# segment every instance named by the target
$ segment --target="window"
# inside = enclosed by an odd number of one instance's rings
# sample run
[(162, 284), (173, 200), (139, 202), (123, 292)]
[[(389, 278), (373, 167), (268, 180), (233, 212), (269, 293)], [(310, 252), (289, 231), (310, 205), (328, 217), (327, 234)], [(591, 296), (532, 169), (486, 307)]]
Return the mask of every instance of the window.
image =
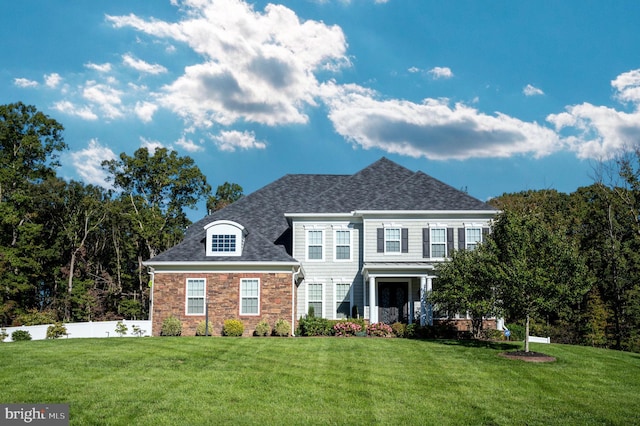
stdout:
[(224, 220), (219, 220), (205, 225), (206, 235), (206, 256), (213, 256), (229, 257), (234, 256), (241, 256), (244, 243), (244, 238), (246, 234), (245, 228), (241, 225), (235, 222)]
[(442, 258), (446, 257), (446, 228), (431, 228), (430, 230), (431, 258)]
[(335, 260), (351, 260), (351, 232), (348, 230), (335, 230)]
[(323, 230), (308, 230), (307, 233), (307, 260), (323, 260)]
[(349, 283), (336, 283), (335, 288), (336, 314), (335, 318), (340, 319), (349, 318), (351, 314), (350, 293), (350, 287), (351, 287)]
[(385, 228), (385, 253), (400, 253), (401, 245), (401, 232), (399, 228)]
[(466, 243), (465, 248), (468, 250), (473, 250), (481, 243), (482, 239), (482, 228), (466, 228), (465, 231), (466, 237), (465, 239)]
[(227, 253), (236, 251), (236, 235), (221, 235), (213, 234), (211, 237), (211, 251), (214, 253), (218, 253), (223, 252)]
[(240, 284), (240, 315), (259, 315), (259, 279), (241, 279)]
[(205, 315), (205, 279), (187, 279), (186, 284), (186, 315)]
[(308, 283), (308, 307), (313, 308), (315, 317), (323, 317), (323, 299), (322, 294), (323, 292), (321, 283)]

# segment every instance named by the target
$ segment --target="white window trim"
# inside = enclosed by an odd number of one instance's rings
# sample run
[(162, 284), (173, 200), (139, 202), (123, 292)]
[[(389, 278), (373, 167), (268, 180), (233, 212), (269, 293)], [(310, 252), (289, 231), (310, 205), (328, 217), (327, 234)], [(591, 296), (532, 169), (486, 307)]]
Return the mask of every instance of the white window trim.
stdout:
[[(324, 282), (315, 281), (307, 282), (306, 289), (306, 293), (305, 297), (306, 301), (306, 310), (305, 314), (308, 313), (309, 303), (312, 302), (309, 297), (309, 285), (321, 285), (321, 296), (320, 300), (322, 308), (322, 313), (314, 312), (314, 315), (317, 317), (325, 318), (325, 311), (326, 307), (325, 298), (325, 287), (326, 287)], [(313, 300), (313, 302), (317, 302), (319, 300)]]
[(338, 301), (338, 294), (337, 290), (339, 285), (349, 285), (348, 295), (349, 293), (348, 303), (349, 301), (349, 311), (347, 315), (347, 319), (351, 317), (351, 312), (353, 305), (353, 288), (352, 284), (347, 281), (349, 280), (339, 280), (334, 282), (333, 289), (333, 319), (339, 319), (337, 315)]
[(478, 224), (474, 224), (472, 225), (465, 226), (465, 245), (464, 249), (468, 251), (469, 240), (468, 230), (479, 230), (480, 239), (476, 242), (476, 246), (483, 243), (483, 239), (482, 226)]
[[(261, 312), (261, 283), (260, 278), (241, 278), (239, 286), (239, 316), (260, 316)], [(244, 313), (242, 310), (242, 302), (243, 298), (242, 293), (242, 288), (243, 282), (248, 281), (257, 281), (257, 287), (258, 291), (257, 298), (257, 313)]]
[[(334, 229), (333, 237), (334, 245), (334, 261), (339, 262), (351, 262), (353, 257), (353, 233), (351, 229), (347, 228), (340, 228), (338, 229)], [(337, 255), (338, 243), (337, 236), (338, 232), (349, 232), (349, 259), (338, 259)]]
[[(447, 255), (447, 226), (445, 225), (438, 224), (429, 227), (429, 245), (430, 243), (429, 251), (431, 259), (446, 259)], [(434, 242), (432, 230), (444, 230), (444, 242)], [(433, 250), (434, 245), (444, 245), (444, 256), (437, 257), (433, 255), (434, 251)]]
[[(395, 224), (383, 224), (384, 234), (384, 247), (383, 245), (385, 255), (390, 255), (394, 256), (398, 255), (402, 255), (402, 226)], [(398, 251), (387, 251), (387, 230), (395, 230), (396, 228), (399, 232), (398, 247)], [(394, 241), (393, 239), (388, 241)]]
[[(244, 244), (244, 238), (246, 234), (245, 228), (241, 225), (235, 222), (226, 220), (218, 220), (210, 223), (204, 226), (206, 233), (206, 256), (227, 257), (236, 257), (242, 255)], [(236, 239), (236, 243), (235, 251), (224, 251), (220, 252), (212, 250), (212, 235), (235, 235)]]
[[(307, 261), (312, 262), (325, 262), (326, 232), (323, 228), (315, 228), (311, 228), (305, 229), (305, 257)], [(309, 246), (310, 248), (309, 239), (309, 232), (321, 232), (322, 237), (321, 246), (321, 259), (313, 259), (309, 258)]]
[[(186, 278), (185, 283), (185, 316), (201, 316), (205, 315), (206, 311), (207, 297), (207, 285), (206, 278), (197, 278), (189, 277), (191, 278)], [(194, 298), (189, 297), (189, 281), (203, 281), (204, 283), (203, 298), (204, 300), (202, 313), (189, 313), (188, 310), (189, 304), (189, 300)]]

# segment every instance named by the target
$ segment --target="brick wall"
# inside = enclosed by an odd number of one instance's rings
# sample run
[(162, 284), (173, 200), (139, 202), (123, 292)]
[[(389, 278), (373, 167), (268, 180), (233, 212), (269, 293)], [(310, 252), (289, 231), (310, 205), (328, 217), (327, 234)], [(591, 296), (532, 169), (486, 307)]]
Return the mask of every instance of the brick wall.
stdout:
[[(252, 335), (258, 322), (265, 318), (273, 328), (277, 319), (283, 319), (291, 323), (292, 315), (292, 273), (157, 273), (154, 278), (153, 299), (153, 318), (152, 329), (154, 337), (160, 335), (163, 320), (172, 315), (182, 320), (182, 336), (195, 336), (197, 324), (205, 320), (205, 315), (185, 315), (186, 291), (186, 278), (205, 278), (209, 309), (209, 320), (213, 326), (212, 335), (222, 335), (223, 324), (225, 319), (240, 319), (244, 324), (244, 336)], [(241, 278), (260, 278), (260, 314), (256, 316), (240, 316), (240, 296), (239, 291)]]

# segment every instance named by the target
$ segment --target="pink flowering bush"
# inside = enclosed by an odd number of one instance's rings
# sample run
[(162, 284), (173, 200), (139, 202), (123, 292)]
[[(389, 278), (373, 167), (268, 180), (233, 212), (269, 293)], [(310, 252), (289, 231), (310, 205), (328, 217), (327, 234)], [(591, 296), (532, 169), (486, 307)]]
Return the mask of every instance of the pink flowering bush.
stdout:
[(368, 326), (367, 331), (367, 335), (374, 337), (392, 337), (394, 334), (392, 327), (384, 323), (373, 323)]
[(350, 336), (354, 336), (363, 329), (359, 324), (351, 322), (341, 322), (337, 323), (333, 326), (334, 336), (342, 336), (346, 337)]

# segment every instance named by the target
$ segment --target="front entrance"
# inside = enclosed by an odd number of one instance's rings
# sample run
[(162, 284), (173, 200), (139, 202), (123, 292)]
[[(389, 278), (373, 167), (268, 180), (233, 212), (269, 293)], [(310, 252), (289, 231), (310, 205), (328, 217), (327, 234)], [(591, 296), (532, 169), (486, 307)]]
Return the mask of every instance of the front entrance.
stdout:
[(409, 317), (408, 288), (408, 283), (388, 282), (378, 282), (378, 321), (388, 324), (392, 324), (396, 322), (408, 323)]

